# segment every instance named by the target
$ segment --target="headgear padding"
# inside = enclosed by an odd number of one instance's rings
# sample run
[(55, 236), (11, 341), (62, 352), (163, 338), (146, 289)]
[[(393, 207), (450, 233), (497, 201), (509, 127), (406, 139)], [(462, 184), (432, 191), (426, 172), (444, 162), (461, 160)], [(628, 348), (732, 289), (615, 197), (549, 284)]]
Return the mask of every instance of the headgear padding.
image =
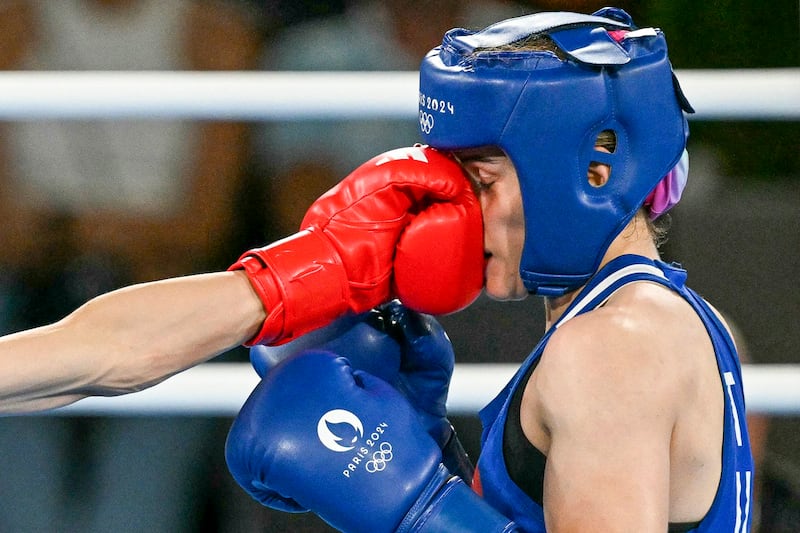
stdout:
[[(617, 8), (606, 8), (592, 15), (563, 12), (541, 13), (505, 20), (477, 32), (457, 28), (446, 32), (441, 46), (428, 53), (421, 66), (419, 116), (423, 140), (435, 148), (449, 151), (490, 145), (502, 148), (516, 167), (522, 194), (526, 233), (520, 268), (521, 277), (530, 293), (558, 296), (581, 286), (595, 273), (609, 245), (634, 215), (652, 189), (679, 161), (688, 137), (688, 126), (682, 110), (693, 111), (681, 93), (668, 59), (666, 43), (662, 31), (650, 28), (636, 31), (628, 14)], [(547, 35), (567, 57), (564, 61), (548, 50), (515, 49), (491, 50), (539, 34)], [(587, 181), (587, 170), (593, 161), (611, 166), (610, 180), (598, 188)], [(595, 150), (595, 141), (602, 130), (613, 130), (617, 146), (612, 154)]]

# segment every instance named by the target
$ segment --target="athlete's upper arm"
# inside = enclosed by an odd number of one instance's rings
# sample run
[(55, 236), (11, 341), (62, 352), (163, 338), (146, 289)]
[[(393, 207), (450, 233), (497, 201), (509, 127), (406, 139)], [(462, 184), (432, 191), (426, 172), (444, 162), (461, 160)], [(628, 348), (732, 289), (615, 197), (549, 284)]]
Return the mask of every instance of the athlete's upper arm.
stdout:
[(664, 379), (664, 362), (648, 354), (642, 332), (623, 323), (574, 319), (553, 336), (537, 369), (535, 385), (540, 408), (541, 422), (549, 437), (544, 485), (544, 505), (548, 531), (663, 531), (668, 521), (669, 510), (670, 438), (675, 419), (674, 400)]

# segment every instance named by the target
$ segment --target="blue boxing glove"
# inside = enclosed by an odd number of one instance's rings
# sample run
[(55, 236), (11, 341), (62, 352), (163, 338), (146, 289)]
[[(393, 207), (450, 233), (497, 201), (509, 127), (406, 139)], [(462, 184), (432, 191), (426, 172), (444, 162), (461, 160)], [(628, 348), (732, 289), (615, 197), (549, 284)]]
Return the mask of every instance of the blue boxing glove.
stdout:
[(446, 399), (455, 363), (453, 348), (444, 330), (434, 317), (411, 311), (396, 300), (365, 313), (345, 316), (328, 326), (312, 332), (286, 344), (275, 346), (255, 345), (250, 350), (250, 361), (262, 379), (280, 361), (308, 349), (326, 350), (347, 358), (353, 368), (371, 373), (398, 388), (417, 410), (428, 433), (442, 446), (447, 442), (452, 432), (451, 424), (446, 420)]
[(395, 300), (361, 315), (344, 317), (327, 327), (310, 333), (287, 344), (276, 346), (255, 346), (250, 349), (251, 362), (261, 378), (281, 360), (306, 349), (317, 348), (333, 352), (347, 358), (353, 368), (366, 371), (383, 379), (401, 391), (415, 408), (425, 429), (443, 449), (445, 465), (470, 484), (475, 469), (447, 417), (446, 401), (455, 361), (452, 345), (444, 329), (433, 316), (414, 312)]
[[(366, 371), (390, 383), (394, 383), (398, 380), (401, 353), (400, 343), (384, 332), (385, 319), (379, 311), (373, 310), (359, 315), (345, 315), (329, 325), (306, 334), (290, 342), (277, 346), (255, 345), (250, 348), (250, 361), (259, 376), (263, 378), (283, 361), (304, 351), (312, 348), (327, 351), (345, 356), (353, 368)], [(264, 505), (283, 511), (298, 513), (308, 510), (290, 498), (286, 498), (265, 488), (260, 499)]]
[(486, 503), (457, 477), (453, 477), (442, 465), (439, 447), (422, 428), (415, 411), (399, 392), (382, 380), (362, 371), (354, 371), (346, 360), (329, 352), (310, 350), (291, 357), (274, 368), (251, 394), (231, 427), (226, 444), (226, 459), (233, 477), (254, 499), (271, 506), (278, 499), (293, 502), (316, 513), (333, 527), (346, 532), (507, 532), (516, 531), (516, 526)]
[(275, 346), (255, 345), (249, 349), (250, 361), (259, 376), (263, 379), (269, 371), (284, 359), (308, 349), (322, 349), (346, 357), (354, 368), (368, 372), (392, 384), (396, 383), (398, 379), (401, 355), (401, 346), (395, 339), (385, 333), (385, 318), (380, 310), (376, 309), (356, 315), (345, 315), (327, 326), (313, 331), (285, 344)]

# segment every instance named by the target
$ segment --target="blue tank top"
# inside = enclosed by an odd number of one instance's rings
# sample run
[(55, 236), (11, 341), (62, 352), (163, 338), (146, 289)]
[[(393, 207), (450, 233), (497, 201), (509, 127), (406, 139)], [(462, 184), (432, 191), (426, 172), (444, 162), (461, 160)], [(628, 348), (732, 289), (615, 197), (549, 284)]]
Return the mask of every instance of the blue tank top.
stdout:
[(582, 290), (560, 319), (549, 329), (512, 379), (494, 400), (481, 410), (480, 415), (483, 426), (481, 453), (477, 466), (476, 489), (492, 506), (519, 525), (527, 533), (545, 532), (543, 509), (510, 479), (503, 455), (503, 436), (510, 404), (514, 393), (520, 386), (524, 387), (523, 378), (540, 357), (552, 333), (571, 318), (602, 305), (616, 290), (629, 283), (643, 281), (659, 283), (680, 294), (697, 312), (708, 332), (714, 348), (720, 377), (720, 386), (725, 398), (721, 480), (714, 500), (707, 514), (692, 532), (748, 532), (751, 525), (751, 509), (754, 468), (745, 420), (745, 408), (740, 365), (732, 339), (709, 305), (693, 291), (685, 287), (686, 272), (675, 266), (634, 255), (626, 255), (615, 259), (598, 272)]

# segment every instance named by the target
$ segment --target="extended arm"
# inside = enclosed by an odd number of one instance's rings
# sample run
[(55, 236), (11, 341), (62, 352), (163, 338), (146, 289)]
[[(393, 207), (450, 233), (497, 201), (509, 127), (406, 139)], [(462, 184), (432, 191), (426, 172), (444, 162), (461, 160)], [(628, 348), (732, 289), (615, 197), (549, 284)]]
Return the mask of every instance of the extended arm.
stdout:
[[(480, 209), (460, 166), (446, 156), (424, 147), (411, 147), (382, 154), (365, 163), (311, 206), (300, 232), (264, 248), (248, 251), (232, 268), (232, 272), (192, 276), (132, 286), (92, 300), (60, 322), (0, 339), (0, 412), (32, 411), (64, 405), (90, 395), (113, 395), (143, 389), (245, 341), (276, 345), (322, 327), (344, 314), (365, 311), (397, 295), (434, 312), (452, 312), (475, 300), (482, 284), (482, 239)], [(419, 262), (431, 264), (420, 275)], [(431, 289), (430, 278), (439, 282)]]
[(57, 323), (0, 338), (0, 412), (26, 412), (62, 406), (91, 395), (116, 395), (143, 389), (187, 368), (207, 360), (251, 338), (265, 318), (263, 307), (243, 272), (226, 272), (185, 277), (131, 286), (93, 299)]

